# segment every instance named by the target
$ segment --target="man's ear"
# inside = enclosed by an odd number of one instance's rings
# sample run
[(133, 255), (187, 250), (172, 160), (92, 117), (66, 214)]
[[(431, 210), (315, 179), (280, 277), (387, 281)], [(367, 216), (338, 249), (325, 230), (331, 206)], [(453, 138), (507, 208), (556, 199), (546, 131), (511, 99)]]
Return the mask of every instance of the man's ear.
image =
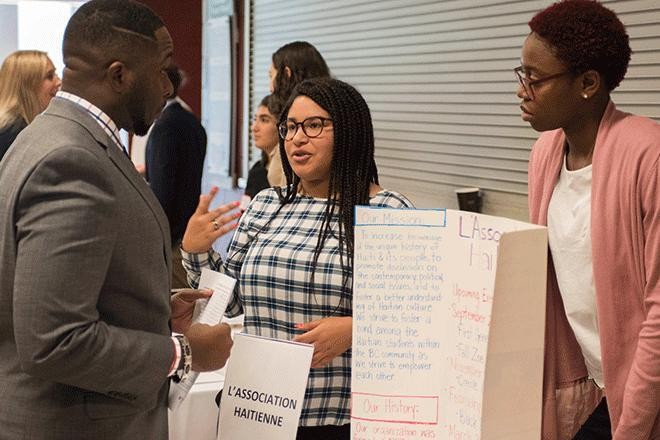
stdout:
[(133, 74), (123, 62), (119, 61), (114, 61), (107, 67), (105, 75), (113, 90), (117, 93), (121, 94), (129, 89), (133, 80)]

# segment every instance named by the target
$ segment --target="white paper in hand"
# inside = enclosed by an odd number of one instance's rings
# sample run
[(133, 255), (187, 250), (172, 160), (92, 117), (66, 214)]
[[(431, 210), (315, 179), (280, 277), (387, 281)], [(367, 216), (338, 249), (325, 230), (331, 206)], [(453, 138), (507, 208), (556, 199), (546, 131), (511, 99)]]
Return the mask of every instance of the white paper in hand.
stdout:
[[(209, 289), (213, 290), (213, 295), (208, 299), (198, 300), (195, 306), (195, 312), (193, 316), (193, 322), (211, 325), (215, 325), (221, 322), (223, 316), (229, 300), (233, 291), (236, 280), (230, 277), (203, 267), (199, 283), (199, 289)], [(186, 397), (200, 373), (192, 372), (185, 380), (178, 383), (172, 383), (170, 387), (168, 402), (168, 408), (174, 412)]]
[(211, 298), (207, 299), (198, 300), (195, 306), (195, 311), (193, 317), (193, 322), (211, 325), (218, 324), (222, 320), (225, 310), (234, 288), (236, 280), (228, 276), (203, 267), (199, 282), (199, 289), (209, 289), (213, 290), (213, 294)]
[(242, 334), (238, 334), (235, 338), (225, 380), (220, 408), (219, 431), (218, 440), (262, 439), (277, 440), (295, 440), (301, 412), (314, 348), (312, 345)]

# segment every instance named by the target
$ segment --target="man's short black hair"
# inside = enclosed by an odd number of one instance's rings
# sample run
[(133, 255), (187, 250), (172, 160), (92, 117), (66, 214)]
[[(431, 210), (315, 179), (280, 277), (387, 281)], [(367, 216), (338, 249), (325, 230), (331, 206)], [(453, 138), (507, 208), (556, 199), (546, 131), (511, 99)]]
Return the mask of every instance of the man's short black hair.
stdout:
[(65, 59), (73, 47), (77, 50), (84, 49), (100, 52), (125, 53), (131, 53), (147, 42), (156, 43), (155, 32), (164, 26), (164, 22), (148, 6), (132, 0), (91, 0), (78, 8), (69, 21), (64, 34), (63, 52)]

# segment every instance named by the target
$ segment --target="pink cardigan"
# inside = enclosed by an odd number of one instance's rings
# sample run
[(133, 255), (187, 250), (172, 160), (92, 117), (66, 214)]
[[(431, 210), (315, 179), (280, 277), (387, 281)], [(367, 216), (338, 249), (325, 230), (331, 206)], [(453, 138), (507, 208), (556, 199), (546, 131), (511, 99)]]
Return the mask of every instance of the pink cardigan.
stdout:
[[(605, 387), (615, 440), (660, 439), (660, 164), (660, 125), (649, 119), (619, 112), (610, 101), (600, 123), (593, 156), (591, 218), (592, 253)], [(557, 440), (557, 409), (555, 405), (555, 390), (586, 376), (586, 370), (581, 352), (566, 318), (551, 259), (549, 264), (544, 383), (544, 407), (543, 440)], [(533, 147), (529, 165), (529, 199), (530, 221), (547, 226), (547, 210), (562, 164), (565, 140), (563, 129), (543, 133)]]

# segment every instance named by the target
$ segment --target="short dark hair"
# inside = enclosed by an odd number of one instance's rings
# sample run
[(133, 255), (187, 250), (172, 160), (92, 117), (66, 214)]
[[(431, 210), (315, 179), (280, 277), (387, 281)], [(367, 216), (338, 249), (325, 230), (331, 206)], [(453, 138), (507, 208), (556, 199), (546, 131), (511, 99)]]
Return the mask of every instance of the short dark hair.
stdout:
[(276, 121), (278, 120), (282, 109), (280, 102), (274, 95), (270, 94), (263, 97), (259, 104), (259, 108), (260, 106), (266, 107), (275, 120)]
[(581, 73), (592, 69), (598, 71), (604, 78), (608, 91), (616, 89), (626, 74), (631, 55), (628, 35), (624, 26), (615, 13), (598, 2), (591, 0), (565, 0), (556, 3), (536, 14), (529, 23), (530, 29), (551, 46), (556, 56), (568, 66), (572, 72)]
[[(333, 126), (334, 141), (326, 208), (324, 218), (319, 231), (319, 238), (316, 246), (313, 265), (315, 267), (326, 239), (332, 234), (331, 227), (335, 222), (334, 215), (338, 214), (339, 220), (338, 237), (341, 263), (344, 268), (344, 274), (350, 274), (353, 262), (353, 240), (354, 206), (359, 205), (368, 205), (370, 187), (372, 183), (378, 184), (377, 169), (374, 156), (374, 137), (372, 121), (368, 105), (360, 93), (352, 86), (339, 80), (330, 78), (315, 78), (301, 82), (296, 86), (280, 117), (280, 123), (286, 121), (290, 107), (295, 99), (300, 96), (307, 96), (329, 113)], [(284, 148), (284, 140), (280, 138), (280, 150), (283, 168), (287, 182), (286, 195), (282, 197), (282, 204), (292, 201), (296, 194), (300, 178), (294, 174)], [(349, 283), (349, 279), (345, 278), (343, 283)]]
[(69, 20), (64, 34), (63, 51), (65, 59), (72, 49), (103, 52), (108, 51), (130, 54), (135, 52), (136, 47), (142, 47), (145, 43), (156, 45), (155, 31), (165, 26), (163, 20), (148, 7), (138, 2), (131, 0), (92, 0), (79, 7)]
[(271, 95), (265, 95), (261, 100), (258, 106), (260, 107), (262, 106), (267, 108), (271, 100)]
[[(297, 84), (306, 79), (321, 77), (330, 77), (330, 71), (324, 59), (317, 49), (311, 44), (305, 41), (295, 41), (284, 45), (275, 51), (272, 56), (272, 62), (274, 67), (278, 72), (275, 81), (273, 93), (280, 101), (282, 104), (286, 103), (291, 93)], [(292, 71), (290, 76), (285, 73), (286, 66)]]

